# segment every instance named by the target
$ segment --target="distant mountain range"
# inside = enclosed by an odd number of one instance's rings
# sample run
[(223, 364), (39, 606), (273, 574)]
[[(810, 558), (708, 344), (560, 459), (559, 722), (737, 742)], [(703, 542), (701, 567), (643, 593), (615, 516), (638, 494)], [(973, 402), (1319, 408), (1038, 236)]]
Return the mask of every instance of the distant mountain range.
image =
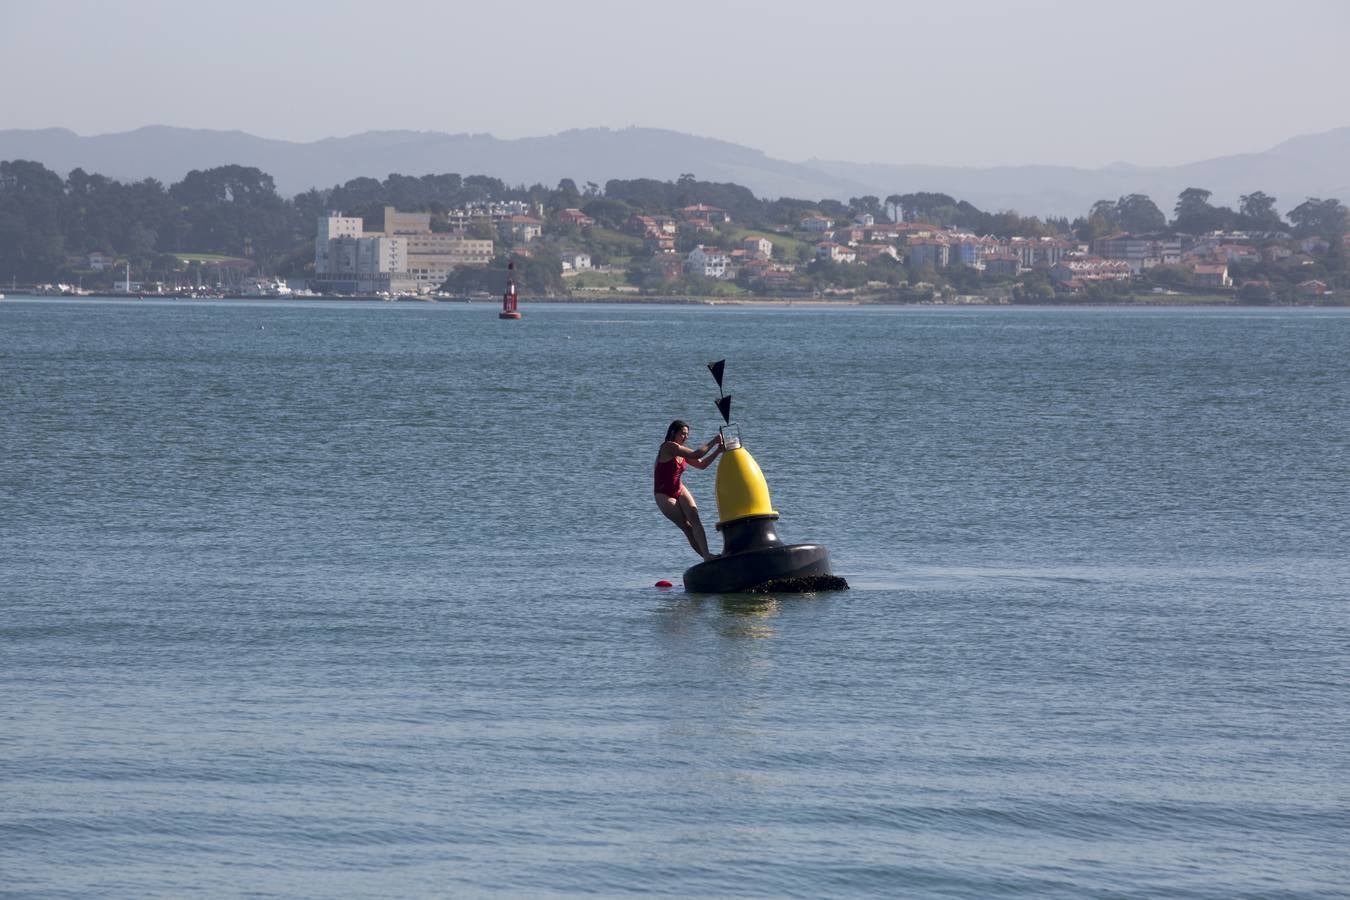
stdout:
[(482, 135), (387, 130), (305, 143), (266, 139), (240, 132), (150, 126), (123, 133), (83, 137), (65, 129), (0, 130), (0, 160), (32, 159), (64, 175), (75, 167), (121, 179), (155, 178), (167, 184), (180, 180), (188, 171), (228, 164), (255, 166), (274, 176), (279, 191), (289, 196), (312, 187), (330, 187), (353, 178), (450, 173), (491, 175), (513, 185), (540, 183), (553, 187), (564, 177), (579, 184), (646, 177), (669, 181), (690, 172), (700, 180), (738, 183), (761, 197), (789, 196), (811, 200), (930, 191), (947, 193), (987, 211), (1014, 209), (1025, 215), (1083, 215), (1097, 200), (1144, 192), (1167, 212), (1183, 188), (1200, 187), (1214, 192), (1213, 202), (1235, 206), (1240, 195), (1259, 190), (1278, 198), (1277, 207), (1284, 212), (1311, 196), (1350, 201), (1350, 127), (1294, 138), (1264, 152), (1233, 155), (1178, 166), (1142, 167), (1121, 164), (1095, 169), (1060, 166), (956, 167), (811, 160), (799, 163), (773, 159), (760, 151), (723, 141), (652, 128), (572, 130), (549, 136), (508, 140)]

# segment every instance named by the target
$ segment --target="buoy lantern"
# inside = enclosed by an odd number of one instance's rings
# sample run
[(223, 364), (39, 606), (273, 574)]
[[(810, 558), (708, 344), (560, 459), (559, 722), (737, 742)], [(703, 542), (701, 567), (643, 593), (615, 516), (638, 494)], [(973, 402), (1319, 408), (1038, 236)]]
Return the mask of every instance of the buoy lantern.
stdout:
[(513, 276), (514, 262), (509, 262), (508, 267), (508, 278), (502, 302), (502, 309), (499, 315), (499, 319), (518, 320), (522, 318), (522, 314), (518, 308), (518, 300), (516, 287)]
[[(846, 580), (832, 574), (828, 549), (816, 544), (783, 544), (775, 529), (779, 514), (773, 509), (766, 480), (757, 462), (742, 444), (738, 427), (730, 421), (730, 396), (720, 396), (717, 405), (727, 423), (721, 430), (725, 448), (716, 468), (715, 491), (719, 517), (716, 527), (723, 537), (723, 554), (689, 568), (684, 574), (685, 589), (692, 592), (805, 592), (848, 588)], [(720, 389), (724, 360), (710, 365)]]

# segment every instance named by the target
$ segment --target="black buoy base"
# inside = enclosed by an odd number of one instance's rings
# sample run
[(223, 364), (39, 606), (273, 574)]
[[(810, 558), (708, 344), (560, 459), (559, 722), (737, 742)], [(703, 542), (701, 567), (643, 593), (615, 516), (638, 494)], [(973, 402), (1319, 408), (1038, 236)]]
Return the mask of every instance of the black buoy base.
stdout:
[(726, 554), (693, 566), (685, 571), (683, 578), (686, 591), (700, 593), (733, 593), (746, 592), (770, 582), (831, 575), (829, 553), (825, 547), (812, 544), (784, 545), (780, 543), (767, 547)]

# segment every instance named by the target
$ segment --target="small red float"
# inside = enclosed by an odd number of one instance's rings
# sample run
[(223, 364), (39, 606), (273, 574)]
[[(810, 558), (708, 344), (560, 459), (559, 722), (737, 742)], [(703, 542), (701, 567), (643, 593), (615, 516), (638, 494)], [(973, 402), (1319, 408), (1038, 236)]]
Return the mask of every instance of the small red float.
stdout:
[(656, 582), (655, 587), (663, 589), (673, 588), (672, 582), (663, 579)]

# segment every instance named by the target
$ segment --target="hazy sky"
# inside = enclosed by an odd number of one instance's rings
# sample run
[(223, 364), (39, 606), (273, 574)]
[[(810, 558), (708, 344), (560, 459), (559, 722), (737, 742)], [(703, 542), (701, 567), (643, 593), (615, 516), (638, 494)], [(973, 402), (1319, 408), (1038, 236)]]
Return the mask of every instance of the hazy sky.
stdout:
[(380, 129), (486, 133), (506, 138), (543, 135), (578, 127), (656, 126), (736, 142), (779, 158), (979, 165), (1039, 163), (1098, 166), (1117, 161), (1163, 165), (1267, 148), (1289, 137), (1350, 125), (1350, 83), (1342, 57), (1350, 35), (1350, 4), (1342, 0), (1134, 1), (1107, 5), (1079, 0), (967, 0), (963, 3), (857, 0), (851, 2), (707, 0), (655, 3), (590, 0), (406, 0), (198, 3), (188, 0), (0, 1), (0, 69), (5, 75), (0, 128), (67, 127), (83, 135), (122, 131), (148, 124), (243, 130), (260, 136), (302, 141)]

